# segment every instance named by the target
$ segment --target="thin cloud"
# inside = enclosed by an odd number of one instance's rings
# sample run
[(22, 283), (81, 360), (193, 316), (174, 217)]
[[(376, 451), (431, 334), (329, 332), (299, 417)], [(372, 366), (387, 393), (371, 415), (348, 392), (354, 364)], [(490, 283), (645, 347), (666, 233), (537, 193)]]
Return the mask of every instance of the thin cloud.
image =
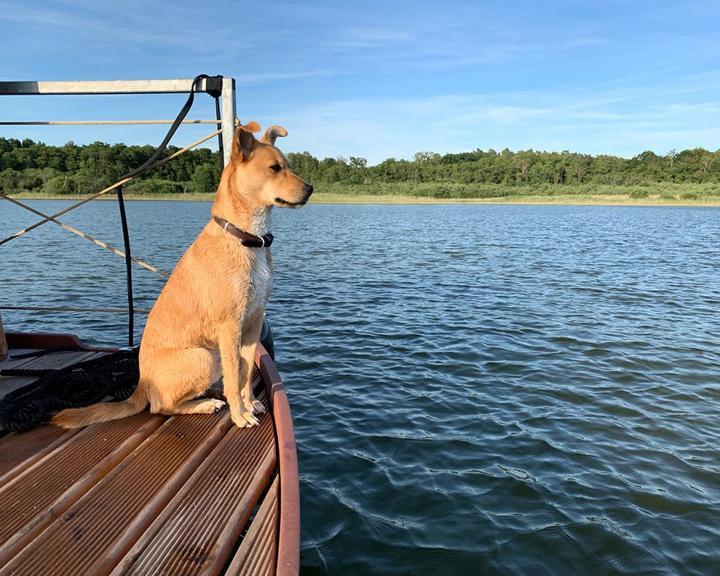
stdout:
[[(51, 8), (40, 8), (30, 5), (16, 6), (6, 3), (0, 3), (0, 23), (4, 22), (42, 28), (46, 34), (56, 37), (60, 34), (76, 34), (75, 38), (84, 37), (103, 44), (122, 41), (122, 46), (163, 46), (175, 48), (192, 49), (198, 52), (215, 52), (220, 41), (226, 51), (252, 47), (252, 43), (221, 29), (216, 31), (214, 40), (210, 43), (206, 29), (195, 26), (193, 18), (180, 18), (178, 12), (182, 9), (178, 6), (171, 11), (155, 14), (129, 10), (121, 6), (100, 8), (96, 3), (83, 7), (73, 6), (65, 9)], [(163, 18), (165, 26), (158, 28), (156, 21)], [(109, 15), (108, 10), (117, 10), (117, 14)]]
[[(652, 94), (638, 95), (632, 103), (595, 94), (568, 94), (531, 92), (489, 96), (478, 94), (455, 94), (412, 99), (371, 99), (340, 101), (293, 109), (285, 113), (283, 120), (296, 137), (291, 140), (293, 150), (307, 150), (319, 157), (364, 156), (373, 164), (389, 157), (410, 158), (418, 151), (429, 150), (442, 153), (494, 148), (558, 150), (569, 149), (587, 153), (633, 156), (647, 149), (663, 153), (672, 148), (680, 149), (700, 146), (715, 149), (720, 138), (720, 115), (714, 103), (646, 102)], [(506, 105), (507, 100), (524, 104)]]
[(0, 4), (0, 22), (9, 22), (25, 24), (50, 25), (78, 28), (81, 24), (65, 13), (56, 10), (35, 8), (24, 6), (21, 10), (16, 6), (4, 2)]
[(329, 70), (311, 70), (307, 71), (288, 72), (270, 73), (246, 74), (241, 74), (236, 77), (236, 84), (253, 85), (292, 80), (302, 79), (323, 76), (336, 75), (339, 73)]
[(381, 28), (361, 27), (349, 27), (340, 31), (338, 38), (331, 42), (332, 45), (347, 48), (384, 48), (391, 45), (407, 43), (413, 39), (413, 35), (406, 29)]
[[(236, 76), (239, 85), (238, 108), (242, 117), (286, 125), (292, 135), (282, 144), (289, 149), (307, 150), (318, 156), (364, 156), (374, 163), (391, 156), (409, 158), (422, 149), (443, 152), (490, 148), (570, 149), (584, 152), (632, 155), (646, 149), (716, 147), (719, 119), (716, 94), (720, 88), (716, 63), (720, 50), (713, 25), (719, 10), (710, 2), (689, 1), (688, 6), (658, 7), (647, 0), (631, 3), (612, 0), (606, 7), (579, 2), (490, 2), (372, 1), (348, 5), (280, 0), (269, 4), (247, 4), (240, 15), (237, 4), (227, 1), (211, 4), (180, 0), (149, 3), (133, 0), (116, 4), (86, 0), (39, 0), (26, 5), (0, 0), (0, 31), (6, 40), (0, 48), (4, 76), (35, 79), (191, 77), (201, 71)], [(153, 98), (139, 115), (163, 117), (183, 103), (181, 97)], [(52, 112), (106, 117), (108, 104), (85, 102), (76, 110), (53, 103)], [(120, 117), (136, 115), (138, 108), (119, 99), (113, 110)], [(13, 105), (5, 107), (5, 116), (33, 115), (32, 111)], [(128, 136), (128, 143), (144, 143), (143, 136)]]

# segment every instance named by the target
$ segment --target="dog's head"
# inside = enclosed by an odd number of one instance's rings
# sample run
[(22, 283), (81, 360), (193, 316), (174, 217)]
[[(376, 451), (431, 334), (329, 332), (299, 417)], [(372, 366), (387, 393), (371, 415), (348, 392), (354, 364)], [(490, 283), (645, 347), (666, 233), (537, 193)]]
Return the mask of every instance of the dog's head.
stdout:
[(240, 190), (251, 201), (258, 204), (297, 208), (305, 204), (314, 190), (311, 184), (305, 182), (291, 171), (286, 157), (275, 146), (276, 137), (287, 135), (287, 130), (279, 126), (270, 126), (260, 141), (255, 138), (254, 133), (260, 131), (260, 126), (255, 122), (250, 122), (246, 125), (238, 125), (234, 135), (231, 161), (234, 171), (231, 177), (235, 180), (235, 190)]

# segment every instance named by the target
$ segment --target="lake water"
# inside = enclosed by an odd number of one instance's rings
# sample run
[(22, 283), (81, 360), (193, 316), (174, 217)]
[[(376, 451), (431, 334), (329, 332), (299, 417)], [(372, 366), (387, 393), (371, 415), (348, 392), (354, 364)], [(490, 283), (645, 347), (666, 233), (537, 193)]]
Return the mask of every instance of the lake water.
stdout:
[[(298, 438), (302, 499), (302, 563), (306, 574), (720, 574), (720, 209), (692, 208), (523, 206), (310, 206), (298, 211), (274, 211), (275, 292), (267, 315), (275, 333), (278, 363), (290, 396)], [(49, 224), (0, 248), (0, 304), (124, 305), (124, 262)], [(128, 208), (135, 254), (169, 269), (208, 219), (208, 203), (130, 202)], [(8, 328), (72, 331), (93, 342), (125, 344), (125, 319), (106, 315), (40, 316), (5, 311)], [(121, 245), (116, 204), (92, 203), (67, 216), (67, 222)], [(151, 307), (163, 280), (136, 268), (137, 305)], [(36, 220), (5, 202), (0, 205), (0, 237)], [(64, 203), (39, 200), (32, 205), (52, 213)]]

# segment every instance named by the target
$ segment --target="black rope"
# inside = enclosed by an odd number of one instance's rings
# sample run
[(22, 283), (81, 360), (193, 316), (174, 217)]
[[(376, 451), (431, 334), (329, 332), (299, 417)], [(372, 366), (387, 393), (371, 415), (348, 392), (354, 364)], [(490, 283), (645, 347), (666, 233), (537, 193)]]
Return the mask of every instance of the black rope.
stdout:
[(41, 369), (36, 370), (20, 369), (10, 369), (0, 370), (0, 376), (40, 377), (37, 381), (7, 394), (0, 402), (0, 427), (14, 432), (29, 430), (35, 426), (49, 421), (54, 413), (62, 409), (90, 405), (109, 397), (115, 400), (125, 400), (132, 394), (139, 380), (139, 374), (137, 350), (122, 350), (99, 358), (95, 358), (69, 367), (57, 370)]
[(126, 276), (127, 297), (128, 305), (128, 347), (134, 347), (134, 309), (131, 250), (128, 226), (127, 218), (125, 208), (122, 186), (117, 188), (117, 196), (120, 214), (125, 252)]
[(161, 143), (147, 161), (137, 168), (122, 176), (121, 179), (137, 176), (145, 171), (153, 165), (164, 151), (178, 128), (189, 112), (193, 104), (195, 92), (197, 85), (201, 80), (205, 79), (207, 86), (206, 91), (213, 96), (217, 91), (217, 83), (222, 81), (222, 76), (209, 76), (205, 74), (200, 74), (193, 80), (188, 98)]
[[(221, 122), (219, 101), (222, 85), (222, 76), (209, 76), (205, 74), (197, 75), (193, 80), (188, 98), (161, 143), (150, 157), (140, 166), (124, 175), (121, 179), (138, 176), (153, 166), (160, 156), (166, 149), (168, 144), (193, 105), (195, 92), (200, 81), (206, 79), (206, 92), (215, 99), (216, 117), (218, 121), (218, 129), (221, 129)], [(121, 185), (117, 190), (117, 195), (121, 220), (125, 250), (127, 295), (128, 305), (128, 344), (131, 348), (134, 344), (134, 315), (131, 250), (127, 220), (122, 189)], [(219, 137), (221, 163), (223, 158), (222, 145), (222, 133)]]

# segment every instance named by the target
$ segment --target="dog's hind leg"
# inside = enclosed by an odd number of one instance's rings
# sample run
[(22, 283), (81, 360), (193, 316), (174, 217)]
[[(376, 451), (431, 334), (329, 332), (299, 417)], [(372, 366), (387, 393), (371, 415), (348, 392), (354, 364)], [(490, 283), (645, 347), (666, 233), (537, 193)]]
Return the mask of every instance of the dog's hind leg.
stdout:
[(216, 357), (210, 350), (198, 348), (165, 352), (161, 357), (155, 356), (155, 364), (148, 375), (147, 371), (144, 379), (147, 384), (147, 391), (151, 412), (168, 415), (177, 414), (210, 413), (217, 411), (226, 404), (222, 400), (213, 398), (203, 399), (195, 399), (200, 395), (220, 377)]

